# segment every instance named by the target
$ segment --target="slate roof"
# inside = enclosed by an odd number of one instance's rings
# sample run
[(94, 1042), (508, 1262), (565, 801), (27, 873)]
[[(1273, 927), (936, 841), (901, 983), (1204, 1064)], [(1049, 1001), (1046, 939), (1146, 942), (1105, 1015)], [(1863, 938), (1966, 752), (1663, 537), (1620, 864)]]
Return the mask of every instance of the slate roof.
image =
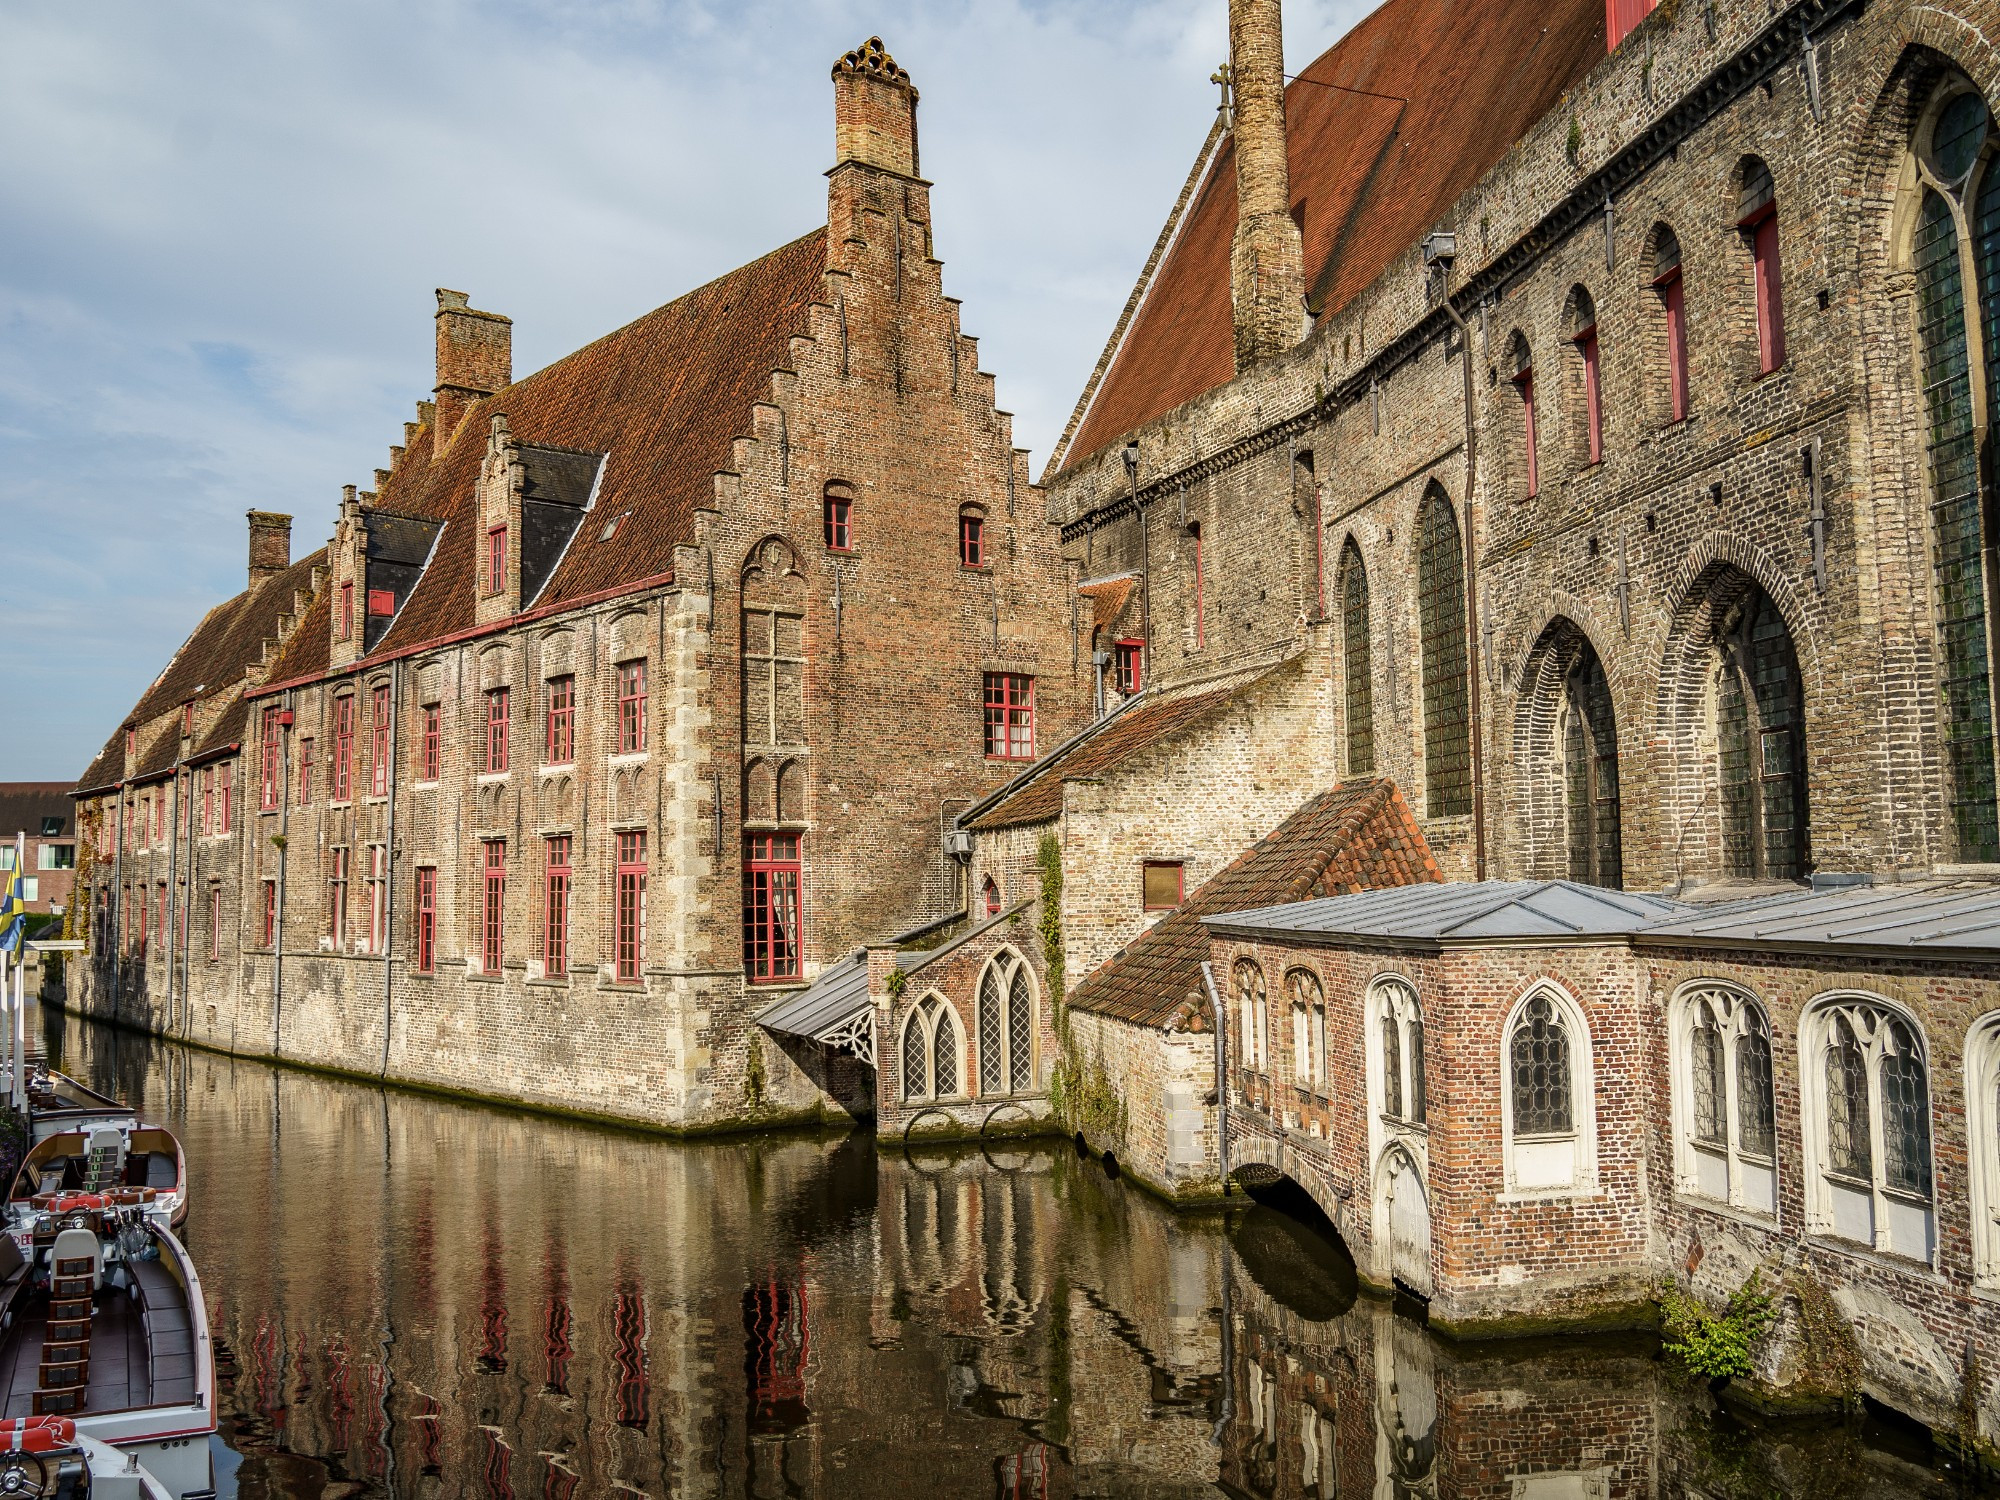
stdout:
[(1638, 937), (1645, 944), (1824, 949), (1993, 958), (2000, 950), (2000, 882), (1950, 880), (1816, 891), (1804, 890), (1686, 911), (1648, 926)]
[[(1310, 305), (1322, 319), (1339, 311), (1419, 238), (1606, 54), (1602, 0), (1387, 0), (1286, 87), (1285, 99), (1291, 199), (1303, 204), (1305, 268)], [(1065, 468), (1233, 376), (1230, 253), (1237, 215), (1233, 144), (1225, 138), (1171, 234), (1172, 239), (1112, 340), (1116, 356), (1080, 402), (1080, 423), (1059, 458)]]
[(74, 832), (73, 819), (74, 810), (68, 798), (73, 784), (60, 782), (0, 782), (0, 835), (10, 843), (13, 834), (24, 831), (32, 838), (40, 838), (43, 818), (61, 818), (64, 836)]
[[(149, 727), (191, 699), (207, 700), (225, 692), (241, 694), (245, 672), (259, 660), (265, 642), (277, 637), (280, 618), (291, 608), (296, 597), (310, 590), (313, 571), (326, 565), (324, 547), (210, 609), (79, 778), (73, 793), (80, 796), (113, 785), (125, 775), (124, 738), (127, 724), (141, 728), (141, 741), (133, 776), (157, 774), (171, 768), (179, 747), (179, 725), (171, 721), (158, 728)], [(214, 725), (195, 753), (240, 741), (240, 697), (222, 716), (237, 721), (238, 731), (227, 739), (219, 739)]]
[(1628, 936), (1656, 922), (1691, 910), (1685, 904), (1659, 896), (1621, 892), (1561, 880), (1537, 882), (1462, 882), (1353, 894), (1261, 908), (1221, 911), (1205, 920), (1211, 930), (1233, 936), (1277, 939), (1334, 940), (1429, 945), (1470, 941), (1513, 941)]
[(1072, 994), (1071, 1007), (1139, 1024), (1165, 1027), (1196, 997), (1202, 1011), (1200, 965), (1211, 951), (1204, 917), (1300, 900), (1304, 897), (1441, 881), (1442, 875), (1407, 804), (1392, 781), (1372, 778), (1352, 781), (1312, 799), (1113, 958), (1094, 970)]
[[(475, 625), (476, 486), (493, 414), (504, 414), (515, 439), (524, 444), (605, 456), (592, 515), (534, 601), (539, 609), (669, 572), (675, 547), (692, 539), (694, 510), (713, 504), (715, 472), (731, 468), (733, 439), (751, 432), (753, 403), (768, 398), (771, 372), (790, 365), (789, 339), (807, 329), (807, 306), (822, 294), (827, 232), (822, 227), (697, 289), (469, 407), (451, 433), (418, 438), (375, 497), (377, 508), (445, 522), (432, 562), (371, 657), (415, 647)], [(327, 605), (321, 604), (279, 664), (272, 682), (291, 682), (327, 671)], [(630, 517), (605, 541), (598, 521), (630, 511)], [(584, 483), (580, 462), (569, 489)]]
[(961, 826), (981, 831), (1046, 822), (1061, 814), (1064, 782), (1101, 776), (1150, 747), (1163, 742), (1204, 719), (1270, 674), (1265, 672), (1216, 686), (1192, 689), (1159, 699), (1146, 694), (1129, 700), (1115, 712), (1099, 720), (962, 817)]

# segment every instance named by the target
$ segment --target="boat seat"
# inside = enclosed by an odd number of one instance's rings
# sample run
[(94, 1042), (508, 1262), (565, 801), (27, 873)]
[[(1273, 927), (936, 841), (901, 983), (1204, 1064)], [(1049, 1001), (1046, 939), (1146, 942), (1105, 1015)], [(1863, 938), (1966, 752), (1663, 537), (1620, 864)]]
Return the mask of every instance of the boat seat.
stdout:
[(31, 1268), (11, 1235), (0, 1234), (0, 1308), (10, 1304), (18, 1290), (28, 1279)]
[(84, 1228), (66, 1228), (57, 1233), (51, 1247), (50, 1260), (52, 1297), (67, 1298), (59, 1282), (88, 1275), (93, 1292), (102, 1283), (102, 1267), (100, 1246), (96, 1233)]
[(141, 1185), (159, 1188), (174, 1188), (178, 1182), (178, 1172), (174, 1155), (166, 1152), (149, 1153), (145, 1181)]

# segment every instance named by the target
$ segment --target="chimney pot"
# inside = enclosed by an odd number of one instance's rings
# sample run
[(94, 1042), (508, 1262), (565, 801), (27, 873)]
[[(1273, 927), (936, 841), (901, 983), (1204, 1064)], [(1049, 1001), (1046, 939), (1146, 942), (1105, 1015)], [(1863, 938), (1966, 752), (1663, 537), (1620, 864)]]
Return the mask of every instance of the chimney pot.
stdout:
[(253, 509), (247, 512), (248, 526), (248, 580), (251, 587), (284, 571), (290, 564), (290, 534), (292, 518), (289, 514), (265, 512)]
[(879, 37), (871, 37), (862, 45), (843, 55), (833, 67), (836, 111), (836, 167), (852, 162), (912, 177), (919, 173), (916, 121), (917, 92), (905, 70), (895, 63)]

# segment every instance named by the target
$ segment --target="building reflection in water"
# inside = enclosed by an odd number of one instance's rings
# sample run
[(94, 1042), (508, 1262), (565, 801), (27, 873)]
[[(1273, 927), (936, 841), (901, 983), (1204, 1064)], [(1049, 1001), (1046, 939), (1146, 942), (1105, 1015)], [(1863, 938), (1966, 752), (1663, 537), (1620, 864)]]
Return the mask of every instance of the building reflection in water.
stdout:
[[(1066, 1151), (1026, 1149), (911, 1158), (863, 1139), (677, 1145), (283, 1072), (71, 1023), (57, 1040), (86, 1082), (123, 1091), (182, 1133), (196, 1193), (190, 1235), (212, 1300), (223, 1429), (243, 1496), (877, 1496), (1255, 1496), (1262, 1500), (1405, 1497), (1567, 1500), (1862, 1492), (1899, 1497), (1941, 1494), (1936, 1476), (1848, 1428), (1754, 1430), (1716, 1419), (1708, 1394), (1670, 1380), (1647, 1343), (1600, 1340), (1472, 1348), (1442, 1344), (1388, 1304), (1359, 1294), (1341, 1253), (1296, 1217), (1264, 1205), (1222, 1220), (1178, 1218)], [(509, 1348), (509, 1330), (540, 1330), (539, 1351)]]

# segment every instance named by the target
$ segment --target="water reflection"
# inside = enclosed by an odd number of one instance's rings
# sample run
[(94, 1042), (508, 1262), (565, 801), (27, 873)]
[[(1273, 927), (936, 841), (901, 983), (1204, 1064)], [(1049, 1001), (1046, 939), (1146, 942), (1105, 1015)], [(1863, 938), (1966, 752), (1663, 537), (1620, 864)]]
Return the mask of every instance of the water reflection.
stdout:
[(1609, 1340), (1473, 1348), (1443, 1344), (1392, 1305), (1358, 1294), (1350, 1265), (1299, 1217), (1262, 1206), (1224, 1222), (1179, 1220), (1066, 1152), (1021, 1150), (912, 1160), (863, 1140), (681, 1145), (418, 1098), (171, 1048), (51, 1016), (49, 1042), (86, 1081), (134, 1099), (181, 1131), (196, 1192), (189, 1232), (212, 1299), (229, 1481), (242, 1496), (1000, 1496), (1504, 1497), (1508, 1500), (1945, 1493), (1923, 1449), (1896, 1450), (1878, 1430), (1745, 1428), (1669, 1377), (1646, 1342)]

